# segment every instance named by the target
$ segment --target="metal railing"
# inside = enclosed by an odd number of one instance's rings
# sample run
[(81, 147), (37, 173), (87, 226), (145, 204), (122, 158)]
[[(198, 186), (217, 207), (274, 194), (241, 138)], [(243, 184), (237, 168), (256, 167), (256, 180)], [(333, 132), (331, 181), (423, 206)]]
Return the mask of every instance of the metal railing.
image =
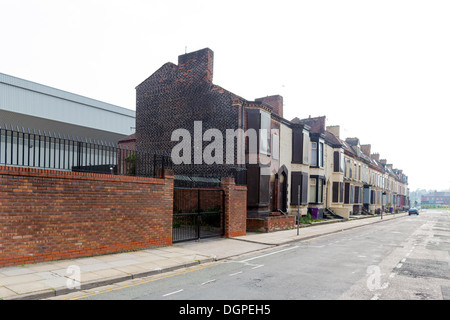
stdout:
[(163, 171), (172, 167), (170, 156), (163, 153), (151, 152), (134, 147), (120, 144), (70, 136), (21, 128), (5, 127), (0, 127), (0, 165), (39, 168), (46, 169), (124, 175), (135, 175), (153, 177), (161, 176)]
[(174, 188), (173, 209), (173, 222), (172, 241), (177, 242), (201, 239), (220, 236), (224, 235), (224, 218), (225, 198), (224, 191), (219, 189), (206, 189), (178, 188)]

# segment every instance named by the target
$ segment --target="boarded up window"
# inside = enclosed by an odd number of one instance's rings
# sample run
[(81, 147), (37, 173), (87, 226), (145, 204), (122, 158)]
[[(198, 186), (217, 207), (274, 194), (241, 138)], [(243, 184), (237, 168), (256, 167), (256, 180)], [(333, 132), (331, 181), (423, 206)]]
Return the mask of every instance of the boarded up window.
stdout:
[[(253, 130), (256, 136), (256, 141), (250, 140), (249, 137), (246, 137), (246, 152), (253, 151), (257, 152), (259, 147), (259, 143), (260, 115), (259, 110), (250, 109), (248, 110), (247, 111), (247, 127), (248, 131)], [(256, 143), (257, 145), (250, 148), (249, 147), (249, 143)]]
[(332, 201), (337, 203), (338, 201), (339, 203), (339, 182), (333, 182), (332, 200)]
[(291, 205), (298, 205), (298, 200), (299, 186), (300, 188), (300, 204), (304, 205), (308, 203), (308, 197), (307, 199), (309, 184), (309, 178), (308, 173), (302, 172), (292, 172), (291, 177)]
[(246, 172), (247, 170), (247, 190), (248, 188), (247, 197), (247, 203), (250, 205), (254, 205), (258, 203), (259, 201), (259, 180), (260, 172), (259, 167), (255, 166), (248, 166)]
[(345, 204), (349, 204), (350, 202), (350, 183), (345, 183), (344, 198), (344, 202)]
[[(297, 205), (299, 204), (298, 197), (299, 191), (300, 195), (300, 203), (301, 201), (301, 189), (302, 177), (302, 173), (300, 172), (292, 172), (291, 175), (291, 204), (293, 205)], [(300, 191), (298, 190), (300, 186)]]
[(337, 151), (335, 151), (334, 154), (334, 160), (333, 158), (334, 164), (334, 172), (340, 172), (340, 167), (339, 163), (340, 157), (340, 153)]
[(376, 200), (376, 194), (374, 190), (369, 191), (371, 192), (370, 204), (375, 204)]
[(292, 162), (297, 163), (303, 163), (303, 135), (302, 130), (294, 129), (292, 135)]
[(302, 186), (301, 190), (302, 194), (302, 204), (306, 204), (308, 203), (308, 199), (307, 195), (309, 183), (309, 177), (308, 173), (302, 173)]

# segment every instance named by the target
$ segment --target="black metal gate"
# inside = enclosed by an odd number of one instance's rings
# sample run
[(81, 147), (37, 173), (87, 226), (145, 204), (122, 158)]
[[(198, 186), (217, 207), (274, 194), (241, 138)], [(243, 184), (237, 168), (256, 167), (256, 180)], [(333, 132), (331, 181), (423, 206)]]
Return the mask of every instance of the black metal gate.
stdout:
[(224, 191), (219, 189), (178, 188), (174, 188), (173, 219), (173, 242), (177, 242), (221, 236), (224, 234)]

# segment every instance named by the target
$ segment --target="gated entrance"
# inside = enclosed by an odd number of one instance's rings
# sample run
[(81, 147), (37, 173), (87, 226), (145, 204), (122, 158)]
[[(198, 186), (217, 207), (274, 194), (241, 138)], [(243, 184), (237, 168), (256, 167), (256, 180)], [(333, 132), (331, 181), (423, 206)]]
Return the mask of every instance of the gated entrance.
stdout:
[(173, 220), (173, 242), (177, 242), (201, 239), (211, 237), (215, 237), (224, 235), (224, 191), (219, 189), (184, 188), (174, 187)]

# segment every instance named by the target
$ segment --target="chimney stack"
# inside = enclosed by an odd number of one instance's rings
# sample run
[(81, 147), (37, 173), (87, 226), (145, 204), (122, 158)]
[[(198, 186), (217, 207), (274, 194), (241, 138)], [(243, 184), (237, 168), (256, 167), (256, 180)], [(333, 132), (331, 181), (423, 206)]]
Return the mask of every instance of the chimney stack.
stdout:
[(212, 83), (213, 79), (213, 68), (214, 54), (212, 50), (207, 48), (201, 50), (185, 54), (178, 57), (178, 63), (179, 71), (181, 74), (181, 79), (196, 81), (202, 80), (207, 82)]
[(283, 117), (283, 97), (279, 95), (272, 95), (274, 96), (269, 96), (262, 98), (255, 99), (255, 101), (265, 103), (269, 105), (273, 108), (273, 113), (277, 114), (278, 116)]
[(375, 153), (371, 155), (372, 159), (376, 160), (378, 163), (380, 156), (380, 154), (379, 153)]
[(340, 126), (338, 125), (334, 125), (336, 126), (328, 126), (326, 127), (326, 131), (330, 132), (331, 133), (338, 138), (339, 138), (340, 132)]
[(370, 157), (371, 155), (371, 145), (369, 144), (365, 145), (362, 145), (360, 146), (362, 151), (365, 155)]

